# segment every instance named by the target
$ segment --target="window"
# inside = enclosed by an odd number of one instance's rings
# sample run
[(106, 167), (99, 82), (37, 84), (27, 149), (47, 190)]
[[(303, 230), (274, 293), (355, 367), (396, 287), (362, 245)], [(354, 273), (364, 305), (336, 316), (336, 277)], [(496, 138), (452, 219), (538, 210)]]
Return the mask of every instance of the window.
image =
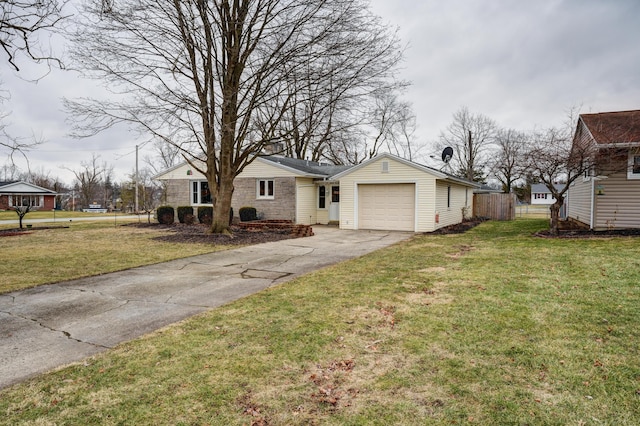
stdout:
[(44, 197), (39, 195), (13, 195), (9, 197), (9, 205), (15, 207), (24, 207), (39, 208), (43, 206)]
[(629, 165), (627, 175), (628, 179), (640, 179), (640, 155), (629, 154)]
[(259, 179), (257, 182), (257, 199), (274, 199), (274, 179)]
[(340, 193), (339, 186), (332, 186), (331, 189), (331, 199), (332, 203), (339, 203), (340, 199)]
[(451, 206), (451, 186), (447, 186), (447, 207), (450, 208)]
[(207, 181), (192, 181), (192, 204), (196, 205), (201, 204), (212, 204), (212, 199), (211, 195)]
[(321, 209), (325, 209), (326, 207), (326, 187), (324, 186), (319, 186), (318, 189), (318, 208)]
[(383, 161), (382, 164), (382, 173), (389, 173), (389, 162), (387, 161)]

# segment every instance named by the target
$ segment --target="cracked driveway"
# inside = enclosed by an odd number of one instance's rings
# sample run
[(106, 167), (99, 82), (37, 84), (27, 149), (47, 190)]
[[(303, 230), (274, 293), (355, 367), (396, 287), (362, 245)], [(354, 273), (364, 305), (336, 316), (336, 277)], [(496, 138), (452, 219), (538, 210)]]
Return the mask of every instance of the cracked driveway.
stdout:
[(177, 260), (94, 277), (64, 282), (0, 295), (0, 389), (51, 369), (74, 362), (188, 317), (254, 293), (273, 285), (287, 281), (299, 275), (367, 253), (411, 237), (411, 233), (379, 231), (350, 231), (329, 227), (314, 227), (315, 236), (267, 243)]

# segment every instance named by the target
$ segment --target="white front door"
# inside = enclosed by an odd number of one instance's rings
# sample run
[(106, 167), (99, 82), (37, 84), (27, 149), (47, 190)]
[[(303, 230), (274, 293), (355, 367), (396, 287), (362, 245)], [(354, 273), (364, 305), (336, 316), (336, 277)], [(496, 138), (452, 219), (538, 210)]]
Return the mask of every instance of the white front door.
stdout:
[(339, 186), (331, 186), (331, 202), (329, 206), (329, 221), (339, 221), (339, 215), (340, 211), (339, 204)]

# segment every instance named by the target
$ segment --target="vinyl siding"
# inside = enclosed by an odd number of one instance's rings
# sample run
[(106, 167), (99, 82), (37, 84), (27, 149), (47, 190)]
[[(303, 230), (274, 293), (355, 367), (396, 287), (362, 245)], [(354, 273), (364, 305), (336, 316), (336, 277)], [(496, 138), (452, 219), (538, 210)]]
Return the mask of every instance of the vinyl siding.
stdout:
[[(295, 173), (292, 171), (283, 169), (268, 163), (259, 159), (256, 159), (251, 163), (239, 174), (237, 178), (262, 178), (285, 177), (293, 177), (298, 176), (302, 173)], [(191, 166), (185, 163), (157, 177), (160, 180), (186, 179), (195, 180), (205, 179), (204, 175), (198, 172)], [(191, 174), (187, 173), (191, 170)]]
[[(415, 183), (418, 196), (416, 210), (416, 232), (426, 232), (434, 230), (435, 206), (433, 201), (435, 197), (436, 180), (435, 176), (389, 158), (385, 157), (373, 161), (359, 169), (342, 177), (340, 181), (340, 228), (345, 229), (357, 229), (357, 184), (366, 184)], [(382, 162), (388, 162), (388, 172), (382, 172)]]
[(569, 187), (566, 203), (567, 201), (567, 217), (589, 225), (591, 220), (591, 197), (592, 181), (584, 181), (580, 177)]
[[(472, 211), (471, 197), (467, 200), (468, 206), (465, 203), (465, 187), (457, 185), (444, 181), (438, 181), (436, 185), (437, 195), (436, 211), (439, 215), (439, 223), (435, 224), (436, 229), (462, 222), (463, 218), (463, 208), (470, 207), (470, 211)], [(450, 205), (447, 207), (447, 188), (451, 187), (450, 201)]]
[(640, 228), (640, 180), (628, 180), (625, 173), (617, 173), (595, 183), (603, 187), (604, 195), (596, 195), (595, 200), (596, 211), (594, 229), (607, 229)]
[(267, 163), (268, 162), (257, 159), (244, 168), (244, 169), (238, 177), (241, 178), (250, 178), (248, 177), (257, 178), (284, 177), (293, 177), (300, 176), (301, 173), (295, 173)]
[(316, 205), (317, 187), (311, 178), (296, 178), (296, 223), (300, 224), (311, 225), (317, 223), (317, 210)]

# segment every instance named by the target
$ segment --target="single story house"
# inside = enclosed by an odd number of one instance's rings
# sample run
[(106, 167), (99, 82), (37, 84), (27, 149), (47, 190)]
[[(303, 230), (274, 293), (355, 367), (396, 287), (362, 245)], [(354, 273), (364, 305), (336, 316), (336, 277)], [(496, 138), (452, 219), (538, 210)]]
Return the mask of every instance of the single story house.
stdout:
[(587, 172), (571, 184), (566, 194), (567, 216), (572, 219), (583, 223), (596, 230), (640, 228), (640, 110), (613, 112), (580, 115), (572, 144), (589, 144), (595, 147), (597, 153), (595, 167)]
[[(257, 157), (235, 178), (232, 205), (236, 217), (240, 208), (244, 206), (255, 207), (262, 219), (285, 219), (301, 224), (338, 224), (343, 229), (398, 230), (416, 232), (430, 232), (442, 227), (461, 222), (465, 216), (472, 213), (473, 191), (478, 185), (435, 169), (388, 154), (382, 154), (358, 165), (352, 166), (337, 166), (274, 155)], [(167, 183), (166, 203), (174, 207), (191, 205), (195, 208), (212, 204), (206, 179), (187, 163), (183, 163), (153, 177)]]
[[(556, 199), (552, 196), (551, 192), (546, 185), (542, 184), (531, 184), (531, 205), (551, 205), (555, 203)], [(553, 184), (559, 192), (564, 188), (564, 184)]]
[(11, 181), (7, 182), (0, 182), (0, 210), (9, 210), (14, 207), (29, 206), (35, 210), (54, 210), (56, 206), (55, 196), (58, 195), (55, 191), (40, 187), (36, 185), (22, 181)]

